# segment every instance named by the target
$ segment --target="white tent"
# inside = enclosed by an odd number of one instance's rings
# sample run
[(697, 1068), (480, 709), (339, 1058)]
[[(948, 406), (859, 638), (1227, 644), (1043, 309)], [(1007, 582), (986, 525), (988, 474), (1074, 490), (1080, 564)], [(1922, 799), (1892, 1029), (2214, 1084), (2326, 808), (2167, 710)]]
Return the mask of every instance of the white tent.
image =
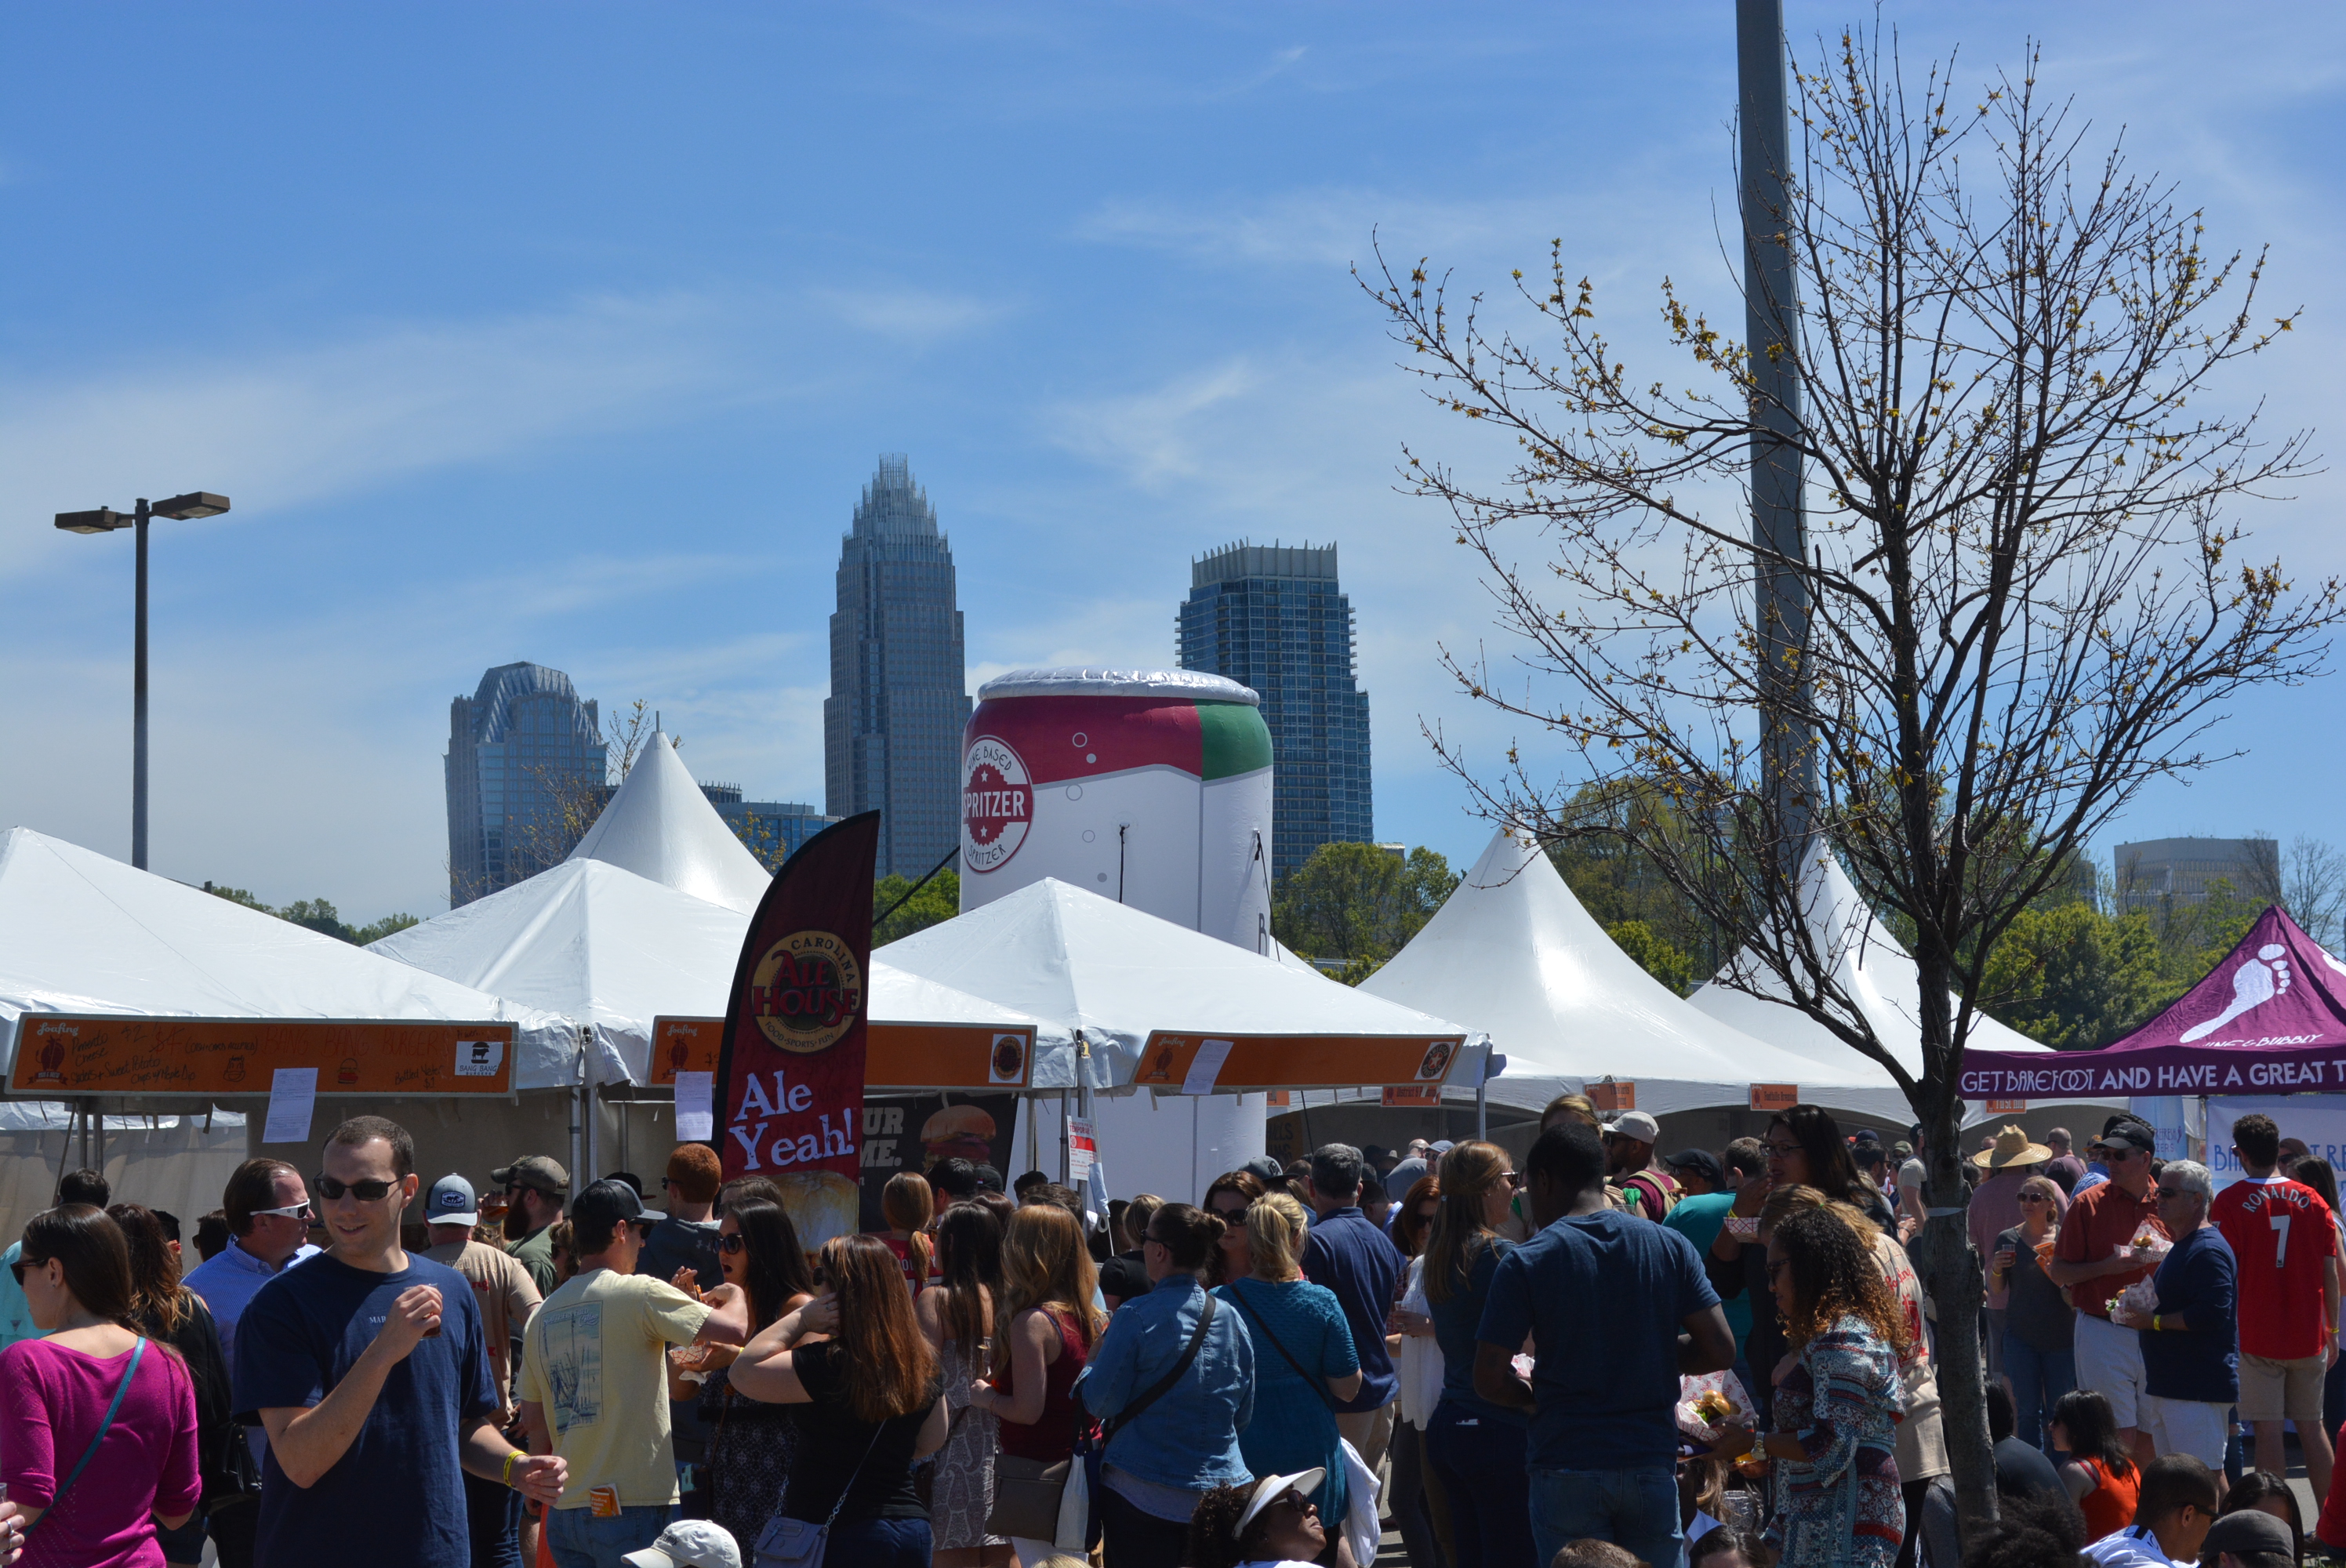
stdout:
[(576, 1077), (577, 1029), (566, 1018), (524, 1007), (27, 829), (0, 831), (0, 1025), (6, 1025), (13, 1066), (18, 1020), (27, 1011), (203, 1018), (501, 1021), (515, 1024), (515, 1087), (566, 1087)]
[[(647, 1082), (653, 1021), (657, 1016), (721, 1017), (751, 916), (695, 897), (597, 859), (576, 859), (378, 942), (371, 951), (458, 982), (571, 1016), (594, 1027), (597, 1082)], [(872, 967), (869, 1016), (876, 1023), (963, 1023), (1036, 1027), (1035, 1087), (1073, 1086), (1073, 1041), (1066, 1030), (877, 962)], [(670, 796), (661, 809), (688, 814), (692, 802)]]
[(1392, 1002), (1464, 1021), (1491, 1035), (1492, 1049), (1506, 1057), (1504, 1072), (1488, 1085), (1494, 1102), (1537, 1112), (1554, 1097), (1607, 1076), (1635, 1082), (1637, 1108), (1654, 1114), (1748, 1105), (1752, 1084), (1796, 1084), (1802, 1098), (1839, 1109), (1903, 1120), (1906, 1102), (1886, 1073), (1843, 1048), (1838, 1061), (1820, 1061), (1787, 1053), (1698, 1012), (1647, 972), (1596, 924), (1538, 848), (1501, 830), (1427, 925), (1359, 988)]
[[(1248, 1060), (1247, 1076), (1220, 1075), (1224, 1084), (1407, 1082), (1438, 1041), (1454, 1043), (1465, 1033), (1454, 1024), (1327, 981), (1307, 966), (1273, 961), (1058, 881), (1046, 879), (879, 950), (875, 959), (1078, 1031), (1089, 1045), (1096, 1084), (1183, 1090), (1188, 1074), (1177, 1064), (1168, 1075), (1157, 1052), (1143, 1059), (1153, 1036), (1177, 1033), (1199, 1052), (1209, 1036), (1234, 1042), (1229, 1067)], [(1195, 1202), (1207, 1180), (1264, 1151), (1264, 1095), (1228, 1093), (1109, 1096), (1095, 1102), (1101, 1159), (1110, 1191), (1146, 1191)], [(1301, 1069), (1287, 1079), (1250, 1074), (1274, 1062)], [(1437, 1060), (1454, 1062), (1454, 1044)]]
[(598, 860), (746, 916), (754, 912), (770, 881), (770, 874), (729, 828), (677, 756), (671, 740), (656, 730), (614, 795), (567, 860)]

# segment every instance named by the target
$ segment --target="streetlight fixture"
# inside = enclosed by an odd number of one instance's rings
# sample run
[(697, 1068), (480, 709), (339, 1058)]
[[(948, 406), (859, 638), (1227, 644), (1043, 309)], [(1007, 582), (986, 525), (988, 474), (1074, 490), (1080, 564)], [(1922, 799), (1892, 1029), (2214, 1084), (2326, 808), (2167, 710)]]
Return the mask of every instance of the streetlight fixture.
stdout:
[(201, 491), (175, 496), (157, 504), (139, 497), (131, 514), (106, 508), (55, 514), (55, 526), (60, 530), (84, 534), (104, 534), (128, 527), (135, 528), (136, 550), (132, 865), (144, 871), (148, 866), (148, 524), (154, 516), (187, 521), (225, 514), (231, 508), (228, 497)]

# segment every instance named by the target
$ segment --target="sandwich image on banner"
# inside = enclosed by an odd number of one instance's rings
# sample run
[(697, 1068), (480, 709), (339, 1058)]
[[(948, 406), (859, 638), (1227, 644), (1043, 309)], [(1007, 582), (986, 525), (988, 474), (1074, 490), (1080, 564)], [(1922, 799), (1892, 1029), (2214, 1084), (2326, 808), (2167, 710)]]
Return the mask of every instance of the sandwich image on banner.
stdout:
[(750, 922), (729, 996), (717, 1074), (722, 1171), (727, 1179), (757, 1174), (777, 1181), (805, 1248), (856, 1229), (865, 1072), (872, 881), (876, 854), (878, 812), (849, 818), (812, 838), (777, 871)]
[(982, 1107), (968, 1103), (947, 1105), (928, 1117), (922, 1129), (924, 1170), (944, 1159), (959, 1156), (975, 1166), (993, 1164), (996, 1125), (995, 1118)]

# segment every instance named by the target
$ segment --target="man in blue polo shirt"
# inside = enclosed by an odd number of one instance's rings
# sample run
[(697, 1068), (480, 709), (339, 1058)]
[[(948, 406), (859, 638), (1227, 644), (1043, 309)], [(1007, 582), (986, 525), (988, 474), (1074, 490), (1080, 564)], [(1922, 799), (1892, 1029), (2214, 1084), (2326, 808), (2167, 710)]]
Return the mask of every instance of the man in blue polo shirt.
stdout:
[(1313, 1204), (1318, 1217), (1311, 1227), (1300, 1263), (1304, 1277), (1335, 1293), (1352, 1331), (1362, 1381), (1357, 1396), (1336, 1406), (1338, 1429), (1372, 1471), (1379, 1466), (1391, 1435), (1397, 1380), (1385, 1339), (1385, 1322), (1396, 1300), (1405, 1261), (1383, 1229), (1366, 1217), (1359, 1203), (1364, 1163), (1359, 1148), (1332, 1143), (1315, 1151), (1311, 1161)]
[[(1585, 1537), (1610, 1541), (1655, 1568), (1680, 1568), (1684, 1556), (1675, 1472), (1678, 1439), (1674, 1416), (1681, 1375), (1725, 1370), (1737, 1357), (1734, 1339), (1695, 1247), (1677, 1231), (1611, 1210), (1606, 1201), (1606, 1149), (1594, 1128), (1565, 1117), (1543, 1133), (1527, 1157), (1528, 1196), (1538, 1233), (1501, 1260), (1490, 1287), (1475, 1351), (1474, 1392), (1494, 1404), (1532, 1411), (1528, 1461), (1532, 1527), (1538, 1563), (1548, 1563), (1566, 1543)], [(1535, 1374), (1527, 1384), (1510, 1365), (1528, 1334), (1536, 1337)]]

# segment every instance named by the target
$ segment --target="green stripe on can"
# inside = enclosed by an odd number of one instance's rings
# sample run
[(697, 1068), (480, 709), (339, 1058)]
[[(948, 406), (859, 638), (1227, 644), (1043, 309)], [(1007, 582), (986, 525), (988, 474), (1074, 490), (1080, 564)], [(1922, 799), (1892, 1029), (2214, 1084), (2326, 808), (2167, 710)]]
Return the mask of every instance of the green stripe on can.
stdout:
[(1201, 729), (1201, 778), (1209, 781), (1259, 770), (1272, 765), (1271, 738), (1258, 708), (1245, 703), (1200, 703), (1196, 705)]

